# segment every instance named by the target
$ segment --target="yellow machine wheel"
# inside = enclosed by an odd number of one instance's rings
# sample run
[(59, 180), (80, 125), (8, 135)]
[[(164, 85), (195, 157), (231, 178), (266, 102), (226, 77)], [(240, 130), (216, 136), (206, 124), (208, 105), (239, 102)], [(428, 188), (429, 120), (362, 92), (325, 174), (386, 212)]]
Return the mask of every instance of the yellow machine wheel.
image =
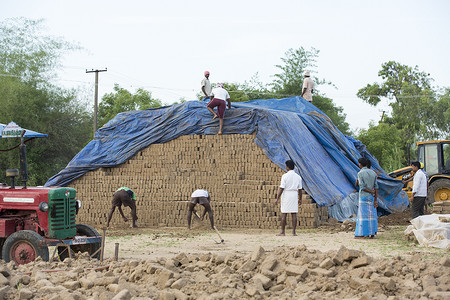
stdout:
[(444, 179), (440, 179), (433, 181), (429, 187), (428, 196), (429, 199), (434, 199), (434, 202), (446, 201), (450, 200), (450, 179), (442, 178)]

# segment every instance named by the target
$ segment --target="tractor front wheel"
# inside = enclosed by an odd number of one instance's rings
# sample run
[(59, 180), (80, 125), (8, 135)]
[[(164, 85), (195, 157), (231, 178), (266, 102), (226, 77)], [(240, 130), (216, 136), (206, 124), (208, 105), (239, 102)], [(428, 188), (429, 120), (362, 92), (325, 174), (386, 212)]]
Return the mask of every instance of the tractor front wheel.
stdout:
[(428, 199), (429, 199), (431, 203), (434, 202), (445, 201), (450, 200), (450, 179), (442, 178), (443, 179), (438, 179), (432, 182), (429, 187), (428, 195)]
[(45, 261), (49, 261), (49, 252), (48, 247), (45, 243), (44, 238), (37, 233), (33, 231), (29, 230), (23, 230), (14, 233), (9, 236), (6, 240), (3, 246), (2, 253), (2, 258), (7, 262), (14, 261), (17, 265), (29, 263), (33, 261), (39, 256)]
[[(82, 244), (70, 246), (71, 251), (75, 253), (82, 252), (88, 252), (91, 256), (95, 252), (101, 247), (101, 242), (96, 242), (98, 243)], [(96, 229), (88, 225), (82, 224), (76, 224), (76, 236), (99, 237), (100, 235)], [(67, 247), (58, 247), (58, 252), (60, 260), (62, 261), (69, 256)], [(100, 259), (100, 251), (93, 258)]]

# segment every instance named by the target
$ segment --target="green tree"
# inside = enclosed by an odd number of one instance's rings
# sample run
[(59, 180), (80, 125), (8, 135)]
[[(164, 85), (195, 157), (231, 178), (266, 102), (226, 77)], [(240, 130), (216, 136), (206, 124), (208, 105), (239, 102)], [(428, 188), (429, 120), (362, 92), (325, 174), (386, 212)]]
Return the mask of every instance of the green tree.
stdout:
[(419, 70), (418, 66), (413, 68), (393, 61), (382, 64), (382, 68), (378, 74), (384, 82), (369, 84), (358, 91), (357, 96), (371, 105), (376, 106), (383, 98), (387, 100), (393, 112), (387, 117), (387, 121), (393, 124), (399, 129), (403, 130), (405, 135), (403, 139), (405, 144), (412, 143), (416, 138), (427, 139), (439, 138), (441, 129), (438, 125), (440, 117), (434, 110), (438, 101), (436, 98), (436, 93), (432, 88), (431, 84), (432, 80), (427, 73)]
[[(19, 19), (9, 19), (0, 23), (0, 100), (1, 106), (0, 122), (6, 124), (12, 121), (25, 128), (48, 134), (48, 138), (36, 139), (31, 142), (27, 143), (27, 154), (29, 181), (29, 185), (42, 185), (53, 175), (63, 168), (90, 139), (91, 118), (85, 108), (85, 103), (77, 97), (77, 91), (62, 89), (50, 83), (49, 78), (53, 77), (63, 54), (76, 48), (71, 44), (43, 33), (42, 20), (34, 21), (21, 18)], [(9, 168), (19, 168), (19, 153), (16, 149), (8, 152), (0, 152), (0, 171)], [(18, 144), (20, 139), (2, 139), (0, 149), (8, 149)], [(5, 181), (4, 172), (0, 172), (0, 181)]]
[(2, 67), (2, 71), (8, 74), (18, 76), (23, 80), (31, 84), (45, 83), (50, 79), (55, 77), (55, 69), (61, 66), (61, 58), (63, 54), (72, 51), (82, 49), (77, 45), (66, 41), (60, 37), (51, 36), (43, 33), (46, 29), (43, 20), (33, 20), (22, 18), (11, 18), (0, 23), (0, 60)]
[[(306, 71), (315, 72), (317, 59), (320, 50), (313, 48), (306, 50), (302, 47), (295, 49), (290, 49), (285, 53), (285, 57), (281, 58), (283, 64), (275, 66), (281, 70), (281, 72), (274, 75), (275, 79), (271, 86), (273, 87), (272, 92), (279, 97), (300, 96), (302, 91), (302, 83), (304, 79), (304, 72)], [(320, 94), (318, 86), (326, 84), (329, 85), (333, 85), (331, 82), (312, 76), (315, 84), (314, 93), (312, 104), (324, 112), (341, 132), (345, 134), (350, 134), (349, 124), (345, 121), (346, 117), (342, 107), (335, 105), (332, 99)]]
[(438, 94), (438, 99), (436, 103), (433, 108), (433, 114), (435, 117), (435, 123), (436, 127), (439, 131), (438, 136), (444, 139), (450, 139), (450, 88), (445, 88), (442, 94)]
[(369, 125), (369, 129), (361, 130), (357, 137), (361, 142), (365, 144), (370, 153), (374, 155), (380, 163), (381, 167), (389, 172), (401, 168), (402, 164), (407, 163), (407, 158), (406, 154), (403, 150), (402, 138), (403, 134), (402, 130), (400, 130), (394, 125), (386, 123), (380, 123), (376, 125), (372, 123)]
[(240, 102), (258, 99), (272, 99), (277, 95), (271, 91), (267, 86), (262, 83), (259, 79), (258, 73), (255, 73), (249, 81), (244, 81), (244, 83), (225, 83), (224, 86), (227, 91), (228, 91), (233, 102)]
[[(369, 150), (383, 144), (385, 148), (383, 154), (386, 158), (388, 151), (393, 158), (392, 153), (400, 150), (402, 163), (407, 164), (407, 156), (408, 146), (419, 140), (429, 140), (449, 137), (450, 125), (450, 90), (445, 88), (444, 93), (440, 94), (432, 88), (433, 79), (427, 73), (419, 70), (418, 66), (412, 67), (393, 61), (383, 63), (378, 75), (384, 80), (380, 83), (369, 84), (359, 90), (357, 94), (362, 100), (374, 106), (378, 105), (382, 99), (387, 99), (392, 111), (383, 121), (388, 124), (381, 123), (377, 126), (373, 126), (363, 135)], [(395, 135), (398, 140), (395, 144), (392, 138), (392, 127), (400, 133)], [(385, 131), (387, 125), (391, 131), (384, 134), (374, 134)]]
[(121, 87), (116, 83), (114, 87), (114, 92), (106, 94), (102, 97), (102, 101), (99, 105), (98, 115), (99, 123), (99, 128), (105, 124), (119, 113), (126, 111), (139, 110), (143, 110), (145, 109), (159, 107), (163, 105), (161, 101), (152, 97), (150, 92), (140, 88), (133, 94), (127, 90)]

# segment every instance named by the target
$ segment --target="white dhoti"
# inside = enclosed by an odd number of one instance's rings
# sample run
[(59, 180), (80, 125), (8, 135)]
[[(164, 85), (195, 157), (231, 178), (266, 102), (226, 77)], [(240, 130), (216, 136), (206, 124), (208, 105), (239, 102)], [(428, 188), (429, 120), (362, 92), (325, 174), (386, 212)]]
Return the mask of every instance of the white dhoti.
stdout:
[(281, 212), (284, 213), (297, 213), (298, 211), (298, 190), (292, 190), (288, 191), (284, 190), (281, 197)]

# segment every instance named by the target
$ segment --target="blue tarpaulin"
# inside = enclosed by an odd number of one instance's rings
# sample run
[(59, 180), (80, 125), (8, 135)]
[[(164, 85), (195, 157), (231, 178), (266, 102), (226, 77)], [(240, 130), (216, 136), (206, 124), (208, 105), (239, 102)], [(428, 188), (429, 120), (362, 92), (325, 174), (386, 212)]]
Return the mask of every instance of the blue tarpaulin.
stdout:
[[(366, 149), (361, 142), (341, 133), (324, 113), (301, 97), (292, 97), (284, 99), (256, 100), (246, 102), (232, 103), (232, 109), (225, 111), (223, 134), (250, 134), (256, 132), (255, 142), (264, 152), (272, 162), (285, 170), (285, 160), (292, 159), (296, 165), (296, 172), (302, 176), (305, 189), (319, 205), (329, 207), (329, 215), (341, 221), (347, 219), (357, 212), (358, 197), (354, 185), (359, 169), (357, 161), (362, 156), (370, 159), (373, 169), (378, 173), (379, 193), (379, 215), (395, 211), (403, 211), (409, 203), (406, 193), (402, 191), (403, 184), (399, 181), (391, 178), (382, 170), (377, 161)], [(89, 171), (102, 167), (112, 167), (124, 163), (139, 151), (153, 144), (164, 143), (184, 135), (212, 135), (218, 133), (218, 120), (213, 120), (203, 101), (190, 101), (185, 103), (141, 111), (130, 111), (119, 114), (97, 131), (93, 140), (69, 162), (66, 168), (48, 180), (45, 186), (64, 186)]]

